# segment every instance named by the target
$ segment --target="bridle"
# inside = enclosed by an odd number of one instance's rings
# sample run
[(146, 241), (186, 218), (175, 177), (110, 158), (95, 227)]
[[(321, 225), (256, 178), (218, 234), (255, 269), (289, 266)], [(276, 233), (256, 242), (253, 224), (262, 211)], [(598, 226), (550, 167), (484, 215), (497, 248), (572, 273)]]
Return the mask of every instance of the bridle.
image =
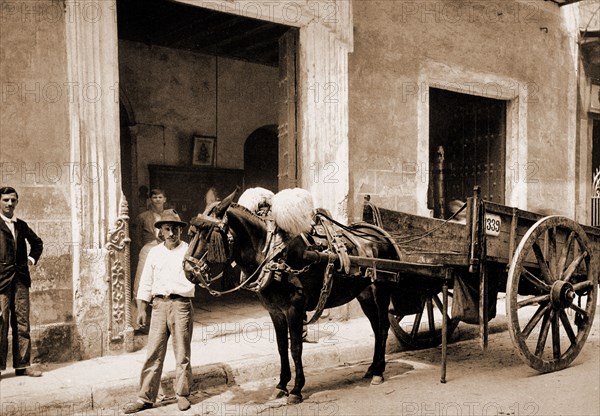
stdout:
[[(229, 293), (229, 291), (225, 292), (216, 291), (210, 287), (212, 283), (218, 280), (223, 276), (223, 271), (214, 276), (210, 276), (210, 268), (209, 251), (208, 247), (212, 234), (216, 232), (220, 233), (222, 241), (227, 241), (225, 248), (227, 255), (224, 264), (232, 264), (234, 260), (229, 257), (232, 251), (233, 237), (229, 231), (226, 219), (220, 220), (202, 214), (195, 218), (195, 221), (201, 223), (205, 226), (210, 226), (209, 230), (206, 234), (206, 244), (207, 248), (199, 260), (191, 255), (186, 254), (183, 261), (183, 267), (186, 272), (192, 273), (195, 278), (197, 284), (207, 290), (213, 295), (218, 296), (225, 293)], [(202, 231), (196, 230), (192, 239), (189, 245), (195, 251), (202, 234)], [(191, 224), (196, 226), (199, 224)]]
[[(210, 277), (210, 263), (209, 248), (213, 233), (218, 232), (223, 240), (228, 242), (226, 250), (227, 256), (223, 263), (235, 266), (235, 260), (231, 257), (233, 252), (234, 237), (230, 231), (226, 216), (221, 220), (205, 215), (200, 215), (194, 220), (201, 223), (206, 227), (211, 226), (210, 230), (206, 234), (205, 242), (207, 248), (199, 260), (190, 255), (184, 257), (184, 268), (194, 275), (196, 284), (205, 289), (213, 296), (219, 296), (244, 289), (259, 293), (270, 284), (273, 279), (280, 280), (283, 274), (300, 274), (305, 272), (311, 267), (313, 262), (298, 270), (291, 268), (281, 257), (287, 247), (287, 242), (277, 240), (277, 228), (273, 221), (268, 219), (263, 216), (256, 214), (244, 207), (240, 206), (254, 216), (266, 222), (267, 228), (267, 236), (265, 245), (262, 251), (264, 258), (251, 275), (244, 278), (236, 287), (224, 291), (216, 290), (210, 287), (212, 283), (222, 277), (223, 271), (216, 276)], [(190, 243), (190, 247), (195, 248), (202, 233), (198, 230)], [(191, 270), (185, 266), (191, 264)]]
[[(196, 218), (196, 222), (201, 222), (205, 224), (210, 224), (210, 230), (206, 233), (206, 237), (205, 241), (207, 248), (201, 257), (197, 259), (191, 255), (185, 255), (183, 262), (184, 270), (187, 270), (194, 275), (196, 284), (208, 291), (212, 296), (219, 296), (237, 291), (241, 289), (246, 289), (257, 292), (261, 290), (267, 284), (261, 284), (264, 279), (259, 279), (255, 282), (251, 283), (259, 273), (262, 273), (265, 265), (275, 257), (274, 255), (266, 257), (251, 275), (247, 277), (234, 288), (223, 291), (211, 288), (211, 284), (221, 278), (224, 272), (220, 272), (217, 276), (210, 276), (210, 266), (209, 251), (208, 247), (213, 233), (218, 232), (223, 240), (228, 242), (226, 249), (227, 256), (223, 264), (229, 264), (235, 267), (235, 260), (231, 257), (233, 250), (234, 238), (229, 229), (227, 222), (227, 218), (220, 220), (204, 215), (200, 215)], [(197, 230), (189, 246), (195, 248), (202, 233)], [(186, 264), (191, 264), (191, 269), (186, 268)], [(281, 250), (276, 253), (274, 254), (279, 254)]]

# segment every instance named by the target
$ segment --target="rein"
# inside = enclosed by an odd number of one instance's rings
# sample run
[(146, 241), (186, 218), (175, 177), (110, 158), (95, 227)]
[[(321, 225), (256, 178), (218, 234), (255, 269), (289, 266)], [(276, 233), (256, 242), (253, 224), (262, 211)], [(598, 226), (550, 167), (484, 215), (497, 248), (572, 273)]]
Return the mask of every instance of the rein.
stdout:
[(221, 277), (223, 273), (221, 272), (218, 277), (211, 279), (207, 284), (201, 273), (199, 277), (201, 281), (198, 285), (204, 288), (213, 296), (218, 297), (222, 295), (232, 293), (237, 291), (245, 287), (250, 280), (255, 276), (257, 272), (261, 270), (261, 266), (265, 263), (263, 261), (257, 270), (251, 275), (238, 285), (235, 287), (224, 291), (220, 291), (210, 288), (210, 284), (211, 283)]
[[(185, 256), (184, 261), (189, 263), (193, 266), (191, 271), (198, 281), (197, 284), (208, 291), (212, 295), (216, 297), (243, 289), (259, 293), (272, 281), (274, 275), (280, 275), (283, 273), (299, 275), (305, 272), (315, 263), (311, 263), (300, 269), (294, 269), (284, 262), (275, 260), (285, 249), (288, 245), (283, 243), (279, 244), (275, 244), (276, 226), (271, 222), (267, 222), (267, 241), (262, 251), (265, 256), (265, 258), (257, 267), (252, 274), (247, 277), (239, 284), (233, 288), (224, 291), (216, 290), (210, 287), (212, 283), (222, 277), (223, 272), (213, 277), (209, 277), (207, 257), (210, 257), (208, 248), (199, 260), (190, 255)], [(232, 240), (231, 234), (227, 231), (227, 226), (225, 221), (217, 221), (209, 217), (203, 217), (199, 221), (213, 224), (214, 228), (208, 235), (207, 241), (212, 241), (211, 235), (216, 232), (226, 233), (229, 241)], [(200, 233), (196, 232), (193, 242), (200, 237)], [(232, 259), (227, 257), (226, 262), (234, 263)], [(229, 253), (233, 250), (230, 248)]]
[[(273, 263), (273, 259), (285, 249), (285, 245), (280, 247), (262, 261), (253, 273), (233, 288), (224, 291), (216, 290), (210, 287), (211, 284), (222, 277), (223, 272), (213, 277), (209, 277), (208, 270), (209, 268), (207, 259), (210, 255), (211, 251), (220, 251), (215, 245), (213, 235), (216, 232), (226, 234), (230, 245), (228, 252), (232, 252), (231, 248), (233, 239), (228, 231), (226, 221), (220, 221), (206, 215), (198, 215), (196, 222), (207, 224), (212, 224), (213, 228), (208, 234), (207, 242), (208, 248), (199, 260), (190, 255), (184, 256), (184, 263), (189, 262), (192, 266), (191, 273), (199, 280), (198, 285), (206, 290), (212, 295), (216, 297), (226, 294), (232, 293), (241, 289), (247, 289), (258, 293), (267, 286), (271, 279), (273, 269), (271, 265), (266, 266), (269, 262)], [(275, 233), (275, 229), (271, 224), (268, 228), (268, 236), (267, 243), (263, 250), (263, 254), (267, 254), (270, 248)], [(234, 262), (229, 256), (225, 258), (225, 263), (233, 264)], [(249, 284), (260, 272), (261, 276), (254, 282)], [(193, 242), (200, 237), (200, 233), (196, 232)], [(286, 265), (285, 271), (295, 271)]]

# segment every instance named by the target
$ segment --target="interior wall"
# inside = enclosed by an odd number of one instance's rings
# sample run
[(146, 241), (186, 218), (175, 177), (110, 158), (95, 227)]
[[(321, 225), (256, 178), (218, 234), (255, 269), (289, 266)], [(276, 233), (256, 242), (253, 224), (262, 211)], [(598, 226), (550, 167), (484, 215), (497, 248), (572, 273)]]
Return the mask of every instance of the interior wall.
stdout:
[(194, 135), (216, 137), (216, 166), (221, 168), (244, 169), (243, 142), (256, 129), (264, 125), (277, 124), (277, 94), (278, 68), (225, 58), (161, 47), (149, 47), (141, 43), (119, 40), (119, 60), (120, 86), (127, 96), (135, 115), (136, 124), (134, 128), (137, 144), (137, 186), (149, 184), (148, 164), (159, 164), (181, 166), (191, 166), (192, 139)]

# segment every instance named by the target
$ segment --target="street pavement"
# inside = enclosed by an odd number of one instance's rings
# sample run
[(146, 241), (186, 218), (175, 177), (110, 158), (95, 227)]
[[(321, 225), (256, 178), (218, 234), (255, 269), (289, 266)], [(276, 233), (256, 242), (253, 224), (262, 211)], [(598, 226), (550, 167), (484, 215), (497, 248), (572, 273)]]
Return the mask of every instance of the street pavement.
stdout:
[[(143, 348), (135, 352), (108, 356), (59, 365), (37, 366), (45, 371), (41, 378), (15, 377), (12, 371), (3, 371), (0, 383), (0, 415), (5, 416), (71, 414), (95, 414), (93, 409), (113, 409), (113, 414), (119, 414), (119, 409), (136, 398), (140, 373), (147, 351)], [(265, 309), (255, 300), (236, 301), (234, 297), (229, 298), (225, 296), (196, 309), (192, 348), (192, 360), (194, 379), (192, 390), (196, 392), (219, 386), (231, 386), (269, 378), (275, 379), (279, 373), (279, 359), (273, 326)], [(308, 343), (304, 343), (303, 362), (306, 370), (331, 367), (368, 360), (372, 358), (374, 337), (367, 319), (363, 316), (346, 319), (328, 319), (327, 315), (308, 328)], [(170, 346), (163, 371), (162, 385), (167, 402), (174, 397), (173, 386), (175, 362)], [(471, 339), (477, 336), (477, 326), (461, 325), (457, 331), (458, 339)], [(489, 324), (491, 333), (506, 330), (506, 323), (499, 308), (499, 316)], [(389, 354), (403, 349), (390, 331), (387, 348)]]

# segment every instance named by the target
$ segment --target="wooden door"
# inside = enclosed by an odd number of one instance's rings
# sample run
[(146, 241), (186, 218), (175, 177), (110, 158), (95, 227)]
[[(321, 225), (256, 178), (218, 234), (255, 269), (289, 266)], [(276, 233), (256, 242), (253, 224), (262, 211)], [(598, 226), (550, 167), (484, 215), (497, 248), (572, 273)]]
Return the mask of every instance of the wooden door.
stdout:
[[(440, 201), (430, 200), (430, 208), (434, 209), (434, 216), (441, 217), (448, 213), (447, 204), (453, 200), (464, 200), (472, 194), (474, 186), (480, 186), (482, 197), (487, 200), (503, 204), (505, 196), (505, 154), (506, 132), (506, 101), (463, 94), (432, 88), (430, 92), (430, 160), (435, 162), (440, 145), (444, 149), (443, 194), (436, 197), (444, 200), (443, 209), (438, 207)], [(436, 178), (432, 177), (429, 185), (435, 184)]]
[(298, 152), (297, 109), (298, 105), (297, 100), (297, 63), (298, 29), (292, 28), (281, 37), (279, 41), (279, 120), (278, 128), (279, 146), (279, 189), (283, 189), (298, 186)]

